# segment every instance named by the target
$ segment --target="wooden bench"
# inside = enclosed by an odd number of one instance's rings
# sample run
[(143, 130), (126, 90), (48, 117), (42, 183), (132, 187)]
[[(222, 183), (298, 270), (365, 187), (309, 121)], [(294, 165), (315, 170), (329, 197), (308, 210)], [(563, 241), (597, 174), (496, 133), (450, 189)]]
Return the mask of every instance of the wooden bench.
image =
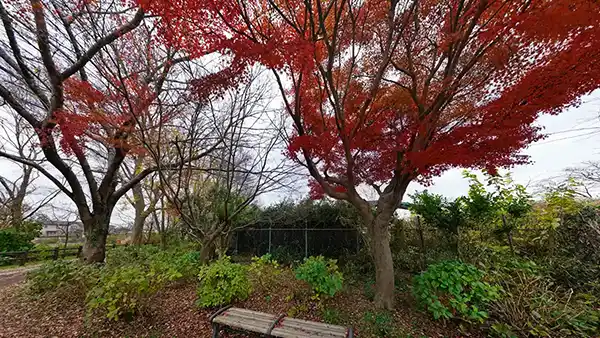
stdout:
[(314, 337), (325, 338), (353, 338), (353, 333), (352, 328), (316, 322), (290, 318), (285, 315), (273, 315), (266, 313), (253, 311), (240, 308), (230, 307), (226, 307), (217, 311), (210, 316), (210, 320), (213, 330), (213, 338), (217, 338), (219, 334), (221, 327), (230, 327), (273, 337), (292, 338), (310, 338)]

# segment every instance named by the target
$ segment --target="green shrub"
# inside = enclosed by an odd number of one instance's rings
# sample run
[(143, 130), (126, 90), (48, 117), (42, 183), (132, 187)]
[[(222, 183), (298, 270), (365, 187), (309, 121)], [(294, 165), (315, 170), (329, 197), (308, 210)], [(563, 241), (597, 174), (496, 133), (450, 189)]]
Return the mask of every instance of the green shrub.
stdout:
[(375, 269), (373, 261), (371, 254), (367, 248), (363, 247), (358, 253), (344, 254), (339, 260), (340, 265), (344, 275), (349, 277), (349, 281), (358, 281), (363, 280), (367, 276), (371, 276), (375, 274)]
[(29, 292), (36, 295), (40, 295), (48, 293), (54, 293), (66, 296), (72, 296), (83, 299), (86, 293), (98, 280), (100, 272), (99, 266), (95, 265), (85, 265), (78, 262), (64, 261), (59, 260), (57, 261), (49, 262), (42, 265), (37, 269), (30, 271), (27, 275), (27, 284)]
[(132, 245), (127, 246), (123, 245), (107, 250), (106, 257), (106, 266), (113, 267), (123, 266), (134, 263), (138, 263), (145, 264), (152, 260), (154, 256), (162, 252), (162, 251), (159, 247), (150, 245), (144, 245), (140, 246)]
[(540, 261), (541, 264), (555, 283), (566, 289), (572, 289), (578, 292), (587, 292), (593, 294), (597, 297), (600, 297), (600, 265), (579, 260), (580, 259), (569, 257), (558, 256), (554, 257), (548, 257)]
[(322, 256), (313, 257), (305, 258), (304, 262), (295, 270), (296, 278), (304, 281), (308, 283), (317, 297), (322, 295), (333, 296), (342, 289), (343, 279), (343, 274), (339, 271), (335, 260), (327, 260)]
[(456, 261), (447, 261), (441, 263), (430, 265), (427, 270), (414, 278), (413, 292), (421, 306), (425, 308), (432, 313), (435, 319), (444, 318), (442, 319), (458, 318), (470, 321), (483, 322), (489, 315), (484, 309), (490, 302), (499, 298), (500, 287), (483, 281), (484, 272), (471, 265)]
[(263, 290), (270, 290), (277, 287), (277, 279), (281, 273), (278, 262), (272, 258), (271, 254), (266, 254), (260, 257), (253, 257), (248, 269), (250, 280), (255, 288), (260, 288)]
[(198, 275), (200, 284), (197, 290), (198, 299), (197, 305), (204, 308), (225, 305), (235, 301), (247, 299), (251, 292), (251, 285), (246, 274), (246, 268), (240, 264), (232, 263), (229, 257), (225, 256), (209, 265), (202, 266)]
[(9, 229), (0, 229), (0, 252), (25, 251), (30, 249), (35, 245), (31, 242), (35, 237), (34, 233), (29, 232), (18, 232), (11, 228)]
[(129, 265), (105, 269), (102, 274), (96, 287), (92, 288), (87, 296), (87, 303), (88, 311), (100, 310), (108, 319), (117, 320), (123, 317), (129, 317), (139, 311), (145, 304), (148, 298), (169, 282), (179, 279), (182, 275), (175, 266), (159, 259), (151, 261), (148, 265)]

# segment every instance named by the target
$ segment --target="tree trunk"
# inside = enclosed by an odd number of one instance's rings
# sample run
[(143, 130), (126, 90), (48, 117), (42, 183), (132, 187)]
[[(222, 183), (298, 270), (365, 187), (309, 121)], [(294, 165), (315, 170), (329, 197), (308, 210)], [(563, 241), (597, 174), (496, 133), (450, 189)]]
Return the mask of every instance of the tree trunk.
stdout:
[(104, 262), (105, 256), (107, 238), (110, 219), (110, 212), (104, 212), (106, 213), (96, 215), (89, 219), (83, 221), (85, 240), (82, 253), (82, 261), (88, 264)]
[(380, 215), (374, 219), (371, 228), (371, 235), (372, 241), (371, 246), (376, 272), (375, 295), (375, 306), (378, 308), (391, 310), (394, 306), (394, 269), (392, 257), (388, 227), (389, 220)]
[(145, 202), (143, 193), (141, 185), (137, 183), (132, 189), (133, 197), (134, 201), (135, 217), (132, 231), (131, 240), (132, 245), (139, 245), (143, 244), (143, 229), (146, 217), (144, 210), (145, 210)]
[(210, 262), (215, 256), (216, 249), (215, 244), (215, 240), (216, 236), (207, 236), (203, 242), (202, 241), (202, 246), (200, 251), (200, 255), (199, 259), (201, 264), (206, 264)]
[(132, 230), (131, 240), (131, 244), (134, 245), (142, 245), (143, 243), (143, 235), (144, 225), (146, 217), (142, 214), (138, 215), (136, 211), (136, 214)]
[(21, 226), (23, 219), (23, 201), (21, 200), (15, 200), (14, 202), (13, 200), (11, 207), (10, 206), (11, 212), (11, 222), (10, 222), (12, 227), (17, 231), (21, 231)]

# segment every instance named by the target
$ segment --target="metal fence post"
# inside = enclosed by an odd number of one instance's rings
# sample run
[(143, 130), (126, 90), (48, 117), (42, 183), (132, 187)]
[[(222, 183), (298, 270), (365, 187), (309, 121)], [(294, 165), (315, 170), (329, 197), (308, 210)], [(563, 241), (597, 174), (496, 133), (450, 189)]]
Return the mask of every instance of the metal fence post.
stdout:
[(272, 230), (271, 226), (270, 225), (269, 229), (268, 244), (268, 253), (271, 253), (272, 237), (271, 239), (272, 233), (271, 234)]
[(307, 235), (308, 231), (306, 227), (304, 232), (305, 234), (304, 238), (305, 236), (305, 258), (308, 257), (308, 237)]
[(82, 247), (81, 244), (78, 248), (77, 255), (78, 258), (81, 257), (82, 253)]
[(58, 246), (54, 248), (53, 256), (53, 260), (57, 260), (59, 257), (59, 250)]

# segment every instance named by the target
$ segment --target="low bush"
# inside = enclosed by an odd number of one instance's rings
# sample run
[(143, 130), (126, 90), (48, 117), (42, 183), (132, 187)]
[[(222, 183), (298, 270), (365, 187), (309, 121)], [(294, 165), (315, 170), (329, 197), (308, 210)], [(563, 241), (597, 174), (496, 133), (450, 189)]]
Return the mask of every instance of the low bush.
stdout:
[(51, 259), (53, 256), (55, 247), (45, 244), (36, 244), (34, 250), (36, 251), (40, 251), (35, 255), (35, 259), (43, 261), (46, 260)]
[(277, 279), (281, 274), (281, 270), (277, 261), (273, 259), (270, 254), (266, 254), (260, 257), (252, 257), (252, 263), (248, 266), (249, 278), (255, 289), (267, 290), (267, 291), (277, 287)]
[(246, 273), (246, 268), (240, 264), (232, 263), (229, 257), (225, 256), (209, 265), (201, 266), (198, 276), (200, 284), (197, 290), (197, 297), (198, 295), (197, 305), (204, 308), (214, 307), (229, 304), (235, 301), (247, 299), (250, 294), (252, 289)]
[(162, 251), (159, 247), (150, 245), (143, 245), (139, 246), (135, 245), (130, 245), (126, 246), (118, 246), (107, 251), (106, 256), (106, 267), (116, 267), (130, 264), (134, 262), (137, 263), (145, 264), (154, 259), (156, 255)]
[(340, 258), (339, 262), (342, 270), (345, 276), (348, 276), (350, 281), (361, 281), (367, 276), (371, 276), (375, 274), (375, 268), (372, 257), (367, 247), (363, 247), (358, 253), (347, 253)]
[(536, 265), (519, 263), (509, 267), (503, 267), (491, 272), (491, 277), (503, 287), (503, 297), (492, 302), (490, 308), (495, 323), (490, 327), (495, 335), (504, 337), (521, 336), (578, 337), (596, 337), (600, 332), (600, 310), (594, 308), (594, 304), (598, 304), (597, 299), (589, 294), (575, 294), (572, 290), (566, 291), (556, 286), (550, 278), (541, 274)]
[(469, 321), (482, 322), (489, 316), (485, 309), (490, 302), (500, 297), (500, 287), (496, 285), (491, 285), (483, 280), (485, 273), (472, 265), (456, 261), (446, 261), (441, 263), (430, 265), (426, 271), (414, 277), (413, 292), (420, 305), (433, 314), (435, 319), (444, 319), (457, 318)]
[(146, 266), (125, 266), (104, 270), (97, 285), (88, 292), (87, 299), (87, 303), (88, 311), (94, 311), (98, 310), (105, 315), (108, 319), (115, 320), (125, 317), (129, 317), (135, 314), (145, 305), (145, 301), (167, 283), (178, 279), (183, 276), (174, 267), (159, 263)]
[(540, 260), (540, 265), (542, 265), (553, 282), (565, 289), (572, 289), (577, 292), (590, 293), (600, 298), (600, 265), (598, 264), (583, 261), (570, 257), (555, 256), (557, 257), (550, 257)]
[(100, 313), (110, 319), (115, 320), (125, 317), (130, 317), (142, 309), (149, 297), (170, 282), (184, 278), (196, 276), (198, 271), (198, 252), (187, 252), (163, 251), (155, 247), (145, 246), (143, 247), (120, 247), (108, 251), (106, 264), (102, 266), (85, 265), (78, 262), (56, 261), (42, 265), (42, 267), (31, 272), (28, 276), (28, 284), (30, 292), (37, 295), (49, 293), (69, 295), (75, 295), (80, 299), (86, 299), (88, 312), (95, 312)]
[(101, 270), (99, 266), (95, 265), (85, 265), (81, 263), (73, 261), (63, 261), (59, 260), (57, 261), (49, 262), (42, 265), (37, 269), (31, 271), (27, 274), (28, 290), (31, 294), (40, 295), (47, 293), (52, 293), (62, 296), (74, 297), (77, 299), (84, 299), (86, 294), (91, 287), (97, 283)]
[(322, 256), (304, 258), (304, 262), (295, 269), (296, 279), (302, 280), (308, 283), (312, 289), (316, 297), (325, 296), (333, 296), (342, 289), (343, 281), (343, 275), (339, 270), (335, 260), (327, 260)]

